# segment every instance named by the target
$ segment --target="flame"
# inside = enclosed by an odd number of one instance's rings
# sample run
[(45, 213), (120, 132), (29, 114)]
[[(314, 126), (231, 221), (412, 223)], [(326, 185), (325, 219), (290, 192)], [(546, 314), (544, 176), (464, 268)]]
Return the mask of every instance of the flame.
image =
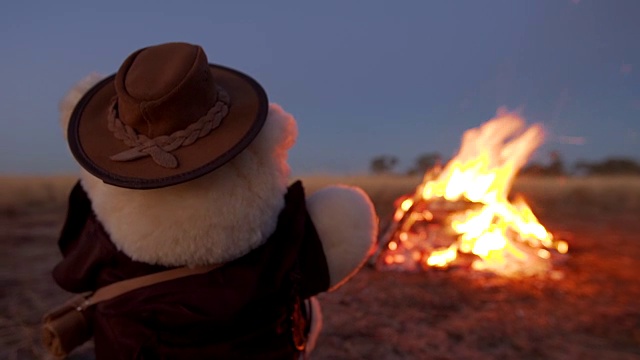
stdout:
[(451, 262), (456, 259), (457, 255), (457, 244), (452, 244), (451, 246), (443, 250), (436, 250), (432, 252), (426, 260), (426, 264), (429, 266), (441, 267), (445, 267)]
[[(395, 223), (403, 222), (401, 230), (394, 235), (398, 241), (389, 242), (388, 249), (394, 255), (385, 257), (387, 265), (407, 263), (409, 258), (419, 259), (428, 267), (446, 267), (458, 258), (457, 253), (474, 254), (478, 259), (471, 266), (475, 269), (500, 271), (513, 268), (515, 263), (524, 266), (551, 259), (551, 250), (563, 254), (568, 251), (568, 243), (555, 239), (538, 220), (524, 198), (516, 196), (511, 203), (508, 198), (515, 176), (533, 152), (545, 140), (541, 125), (526, 126), (524, 121), (518, 114), (501, 111), (497, 116), (479, 127), (465, 131), (460, 149), (456, 156), (443, 167), (429, 170), (413, 195), (400, 198), (393, 219)], [(411, 210), (417, 203), (434, 203), (438, 201), (469, 203), (479, 205), (452, 213), (448, 218), (449, 229), (456, 237), (456, 241), (449, 246), (432, 248), (418, 241), (423, 237), (408, 230), (419, 220), (432, 220), (433, 214), (427, 209), (418, 214)], [(404, 250), (412, 250), (414, 255), (406, 256)], [(416, 255), (416, 249), (422, 250), (422, 254)]]

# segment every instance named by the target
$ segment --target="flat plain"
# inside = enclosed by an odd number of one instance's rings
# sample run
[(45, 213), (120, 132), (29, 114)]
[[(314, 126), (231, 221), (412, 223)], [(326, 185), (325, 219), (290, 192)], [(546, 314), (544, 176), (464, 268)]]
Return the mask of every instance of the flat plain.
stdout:
[[(545, 227), (555, 235), (569, 241), (569, 255), (548, 274), (528, 277), (508, 278), (461, 268), (410, 273), (377, 270), (367, 265), (349, 282), (337, 291), (320, 295), (324, 316), (324, 328), (312, 359), (640, 359), (640, 178), (528, 178), (516, 180), (512, 193), (521, 193)], [(75, 181), (73, 176), (43, 177), (0, 177), (0, 359), (47, 359), (40, 342), (39, 324), (42, 314), (70, 296), (55, 286), (50, 275), (51, 269), (60, 258), (56, 245), (57, 236), (64, 219), (68, 192)], [(381, 229), (387, 224), (396, 198), (413, 190), (421, 178), (393, 176), (370, 176), (348, 177), (310, 176), (302, 179), (309, 194), (327, 184), (339, 183), (360, 186), (369, 194), (378, 212)], [(90, 342), (71, 358), (92, 359)]]

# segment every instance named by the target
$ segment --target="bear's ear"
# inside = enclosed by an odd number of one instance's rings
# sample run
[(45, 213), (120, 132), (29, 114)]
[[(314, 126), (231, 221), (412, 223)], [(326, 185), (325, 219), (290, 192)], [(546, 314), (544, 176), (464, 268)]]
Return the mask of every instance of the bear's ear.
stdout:
[(294, 145), (297, 138), (298, 132), (296, 121), (292, 115), (284, 110), (281, 106), (275, 103), (270, 103), (269, 106), (268, 116), (263, 127), (254, 141), (251, 145), (251, 150), (263, 153), (270, 154), (269, 156), (275, 156), (279, 158), (283, 155)]
[(373, 205), (367, 194), (361, 188), (340, 185), (326, 187), (312, 194), (307, 200), (307, 209), (323, 246), (329, 270), (330, 280), (330, 287), (329, 291), (333, 291), (350, 279), (364, 264), (368, 258), (373, 252), (378, 230), (378, 219)]
[(67, 129), (73, 109), (85, 93), (105, 77), (103, 75), (96, 73), (91, 73), (75, 84), (62, 100), (59, 105), (60, 117), (60, 125), (65, 138), (67, 137)]

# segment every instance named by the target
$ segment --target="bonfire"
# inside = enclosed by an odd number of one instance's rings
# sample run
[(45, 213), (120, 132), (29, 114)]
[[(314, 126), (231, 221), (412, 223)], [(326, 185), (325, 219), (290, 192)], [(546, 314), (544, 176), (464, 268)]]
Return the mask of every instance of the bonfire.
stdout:
[(528, 126), (518, 114), (500, 110), (496, 117), (478, 127), (465, 131), (458, 154), (443, 166), (438, 166), (425, 172), (423, 181), (413, 193), (402, 197), (395, 202), (397, 207), (387, 231), (381, 237), (381, 248), (376, 265), (379, 269), (422, 270), (455, 266), (467, 266), (475, 270), (489, 271), (503, 275), (531, 275), (549, 271), (553, 258), (568, 252), (568, 243), (558, 240), (540, 223), (523, 197), (518, 195), (511, 198), (509, 193), (516, 175), (532, 154), (544, 141), (544, 132), (539, 124)]

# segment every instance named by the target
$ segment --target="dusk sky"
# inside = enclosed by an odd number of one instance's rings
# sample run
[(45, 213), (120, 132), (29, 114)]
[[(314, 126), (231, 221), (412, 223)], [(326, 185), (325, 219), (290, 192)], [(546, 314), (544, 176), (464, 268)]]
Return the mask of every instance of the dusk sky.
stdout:
[(289, 155), (294, 174), (366, 172), (371, 158), (382, 153), (399, 157), (399, 168), (408, 168), (419, 154), (438, 151), (447, 158), (455, 154), (463, 132), (492, 118), (500, 106), (519, 111), (529, 123), (542, 123), (547, 133), (545, 144), (534, 154), (534, 160), (546, 161), (551, 150), (558, 150), (568, 163), (580, 159), (595, 161), (615, 155), (640, 160), (640, 0), (333, 1), (175, 1), (105, 1), (6, 1), (0, 8), (0, 174), (25, 173), (71, 173), (77, 169), (58, 124), (58, 102), (76, 82), (93, 71), (110, 76), (130, 53), (145, 46), (177, 40), (202, 45), (211, 62), (233, 67), (252, 76), (264, 86), (270, 99), (295, 116), (299, 127), (299, 140)]

